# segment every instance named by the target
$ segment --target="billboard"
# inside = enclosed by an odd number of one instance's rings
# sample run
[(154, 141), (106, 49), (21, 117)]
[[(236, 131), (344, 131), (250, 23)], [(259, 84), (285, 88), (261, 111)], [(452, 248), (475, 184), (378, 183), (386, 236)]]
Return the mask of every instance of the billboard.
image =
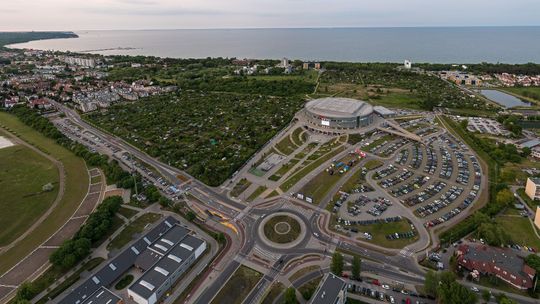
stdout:
[(321, 125), (326, 126), (330, 126), (330, 122), (331, 121), (322, 119), (321, 121)]

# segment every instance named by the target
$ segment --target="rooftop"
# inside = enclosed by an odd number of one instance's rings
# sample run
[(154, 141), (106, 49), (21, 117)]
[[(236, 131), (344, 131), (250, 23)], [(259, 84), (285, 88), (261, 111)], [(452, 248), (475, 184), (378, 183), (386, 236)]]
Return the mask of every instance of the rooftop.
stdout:
[(123, 300), (118, 296), (108, 289), (104, 287), (101, 287), (82, 303), (83, 304), (115, 304), (121, 301)]
[(308, 102), (305, 107), (307, 109), (311, 112), (323, 116), (340, 117), (363, 116), (371, 114), (373, 111), (373, 107), (369, 104), (363, 101), (349, 98), (326, 97), (326, 98), (315, 99)]
[(336, 299), (338, 298), (339, 294), (346, 284), (343, 280), (336, 276), (332, 274), (326, 275), (317, 292), (309, 303), (312, 304), (332, 304), (336, 303)]

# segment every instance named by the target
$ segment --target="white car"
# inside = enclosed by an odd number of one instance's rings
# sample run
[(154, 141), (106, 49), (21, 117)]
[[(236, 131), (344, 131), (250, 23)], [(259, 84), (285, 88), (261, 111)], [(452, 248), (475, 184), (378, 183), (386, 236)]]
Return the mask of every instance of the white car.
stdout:
[(390, 303), (394, 304), (395, 302), (395, 300), (393, 296), (389, 296), (390, 302)]
[(388, 290), (390, 289), (389, 285), (384, 284), (380, 286), (383, 287), (381, 288)]
[(470, 288), (472, 289), (471, 290), (478, 293), (479, 292), (481, 291), (476, 287), (474, 286)]

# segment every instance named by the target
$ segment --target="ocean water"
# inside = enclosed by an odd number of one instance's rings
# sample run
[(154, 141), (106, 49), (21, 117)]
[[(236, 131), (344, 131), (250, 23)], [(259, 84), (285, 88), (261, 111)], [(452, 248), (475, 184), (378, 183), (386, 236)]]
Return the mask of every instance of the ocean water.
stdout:
[(406, 59), (416, 62), (449, 63), (477, 63), (481, 62), (524, 63), (531, 62), (540, 63), (540, 27), (452, 27), (426, 28), (332, 28), (286, 29), (216, 29), (182, 30), (76, 31), (80, 38), (44, 40), (12, 45), (11, 47), (98, 53), (103, 54), (148, 55), (163, 57), (190, 58), (219, 57), (255, 58), (278, 59), (284, 57), (292, 59), (363, 62), (401, 62)]

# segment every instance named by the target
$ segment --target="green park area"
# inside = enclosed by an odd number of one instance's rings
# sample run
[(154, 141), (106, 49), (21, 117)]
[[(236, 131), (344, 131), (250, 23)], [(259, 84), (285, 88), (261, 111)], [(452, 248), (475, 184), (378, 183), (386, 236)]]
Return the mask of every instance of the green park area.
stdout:
[[(43, 215), (52, 205), (58, 194), (59, 188), (59, 174), (58, 169), (53, 162), (35, 151), (23, 145), (17, 145), (0, 149), (0, 188), (2, 191), (0, 206), (0, 247), (7, 245), (18, 237), (23, 233)], [(52, 186), (50, 190), (43, 189), (49, 182)]]
[(230, 193), (232, 197), (237, 197), (245, 191), (252, 183), (248, 180), (245, 178), (241, 178), (233, 188)]
[(239, 304), (243, 302), (245, 298), (252, 290), (258, 282), (263, 276), (261, 273), (254, 270), (246, 266), (241, 265), (233, 274), (214, 298), (210, 304), (220, 304), (224, 303), (231, 304)]
[[(18, 137), (58, 160), (62, 162), (65, 172), (65, 190), (62, 198), (46, 219), (37, 226), (35, 230), (11, 248), (0, 255), (0, 274), (6, 271), (37, 247), (61, 227), (73, 214), (83, 199), (87, 192), (89, 184), (89, 176), (83, 159), (76, 156), (70, 151), (57, 144), (54, 140), (48, 138), (24, 124), (15, 117), (9, 114), (0, 112), (0, 126), (13, 133)], [(16, 216), (26, 216), (21, 213)]]
[(398, 71), (395, 64), (387, 63), (344, 63), (334, 62), (325, 64), (327, 71), (321, 75), (317, 93), (323, 96), (349, 97), (368, 101), (375, 105), (380, 105), (389, 107), (430, 110), (436, 106), (455, 108), (462, 108), (478, 110), (488, 108), (484, 100), (467, 95), (455, 86), (451, 85), (436, 77), (421, 73), (412, 73), (408, 71)]
[(119, 249), (130, 242), (133, 238), (134, 234), (142, 232), (148, 225), (153, 223), (157, 221), (161, 217), (159, 214), (151, 213), (147, 213), (142, 215), (136, 219), (127, 226), (107, 245), (107, 248), (111, 250), (114, 249)]
[[(277, 91), (268, 89), (274, 84), (272, 81), (235, 79), (235, 81), (227, 81), (218, 87), (205, 89), (205, 93), (190, 91), (185, 86), (181, 92), (145, 98), (137, 103), (121, 103), (110, 107), (107, 111), (88, 114), (84, 118), (104, 129), (123, 138), (152, 156), (158, 157), (163, 161), (184, 170), (205, 183), (214, 186), (219, 185), (245, 164), (248, 159), (291, 121), (295, 113), (300, 109), (305, 97), (298, 93), (312, 91), (312, 84), (308, 84), (310, 89), (277, 95)], [(289, 154), (297, 147), (290, 137), (286, 137), (275, 146), (281, 153)], [(275, 79), (278, 83), (289, 84), (291, 80), (283, 81)], [(249, 83), (258, 83), (249, 89)], [(215, 82), (221, 82), (221, 77)]]
[(254, 200), (265, 191), (267, 190), (267, 187), (265, 186), (258, 186), (255, 191), (249, 195), (250, 196), (246, 199), (248, 202), (252, 202)]
[(495, 221), (509, 237), (512, 242), (521, 246), (525, 246), (532, 247), (536, 249), (540, 249), (540, 239), (538, 236), (538, 232), (531, 221), (528, 217), (523, 217), (519, 215), (515, 214), (504, 214), (506, 215), (501, 215), (496, 218)]
[[(318, 174), (306, 184), (302, 188), (299, 192), (303, 194), (312, 198), (315, 203), (320, 203), (328, 193), (344, 175), (346, 173), (340, 173), (340, 168), (332, 168), (331, 172), (324, 170)], [(334, 163), (338, 163), (342, 162), (346, 165), (348, 162), (357, 159), (356, 154), (352, 155), (348, 155)]]
[(318, 150), (311, 154), (305, 162), (307, 162), (307, 164), (289, 177), (280, 187), (282, 190), (286, 191), (296, 184), (299, 181), (312, 171), (314, 170), (327, 161), (331, 159), (346, 149), (342, 146), (342, 142), (338, 140), (334, 140), (321, 146)]

